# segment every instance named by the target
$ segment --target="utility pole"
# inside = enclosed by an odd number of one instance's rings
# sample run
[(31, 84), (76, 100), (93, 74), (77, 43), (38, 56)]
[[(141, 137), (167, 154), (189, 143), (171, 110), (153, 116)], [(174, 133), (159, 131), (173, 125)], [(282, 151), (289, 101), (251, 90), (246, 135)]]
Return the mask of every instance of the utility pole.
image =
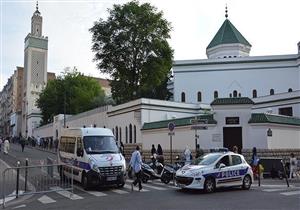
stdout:
[(64, 127), (65, 129), (66, 127), (66, 87), (65, 86), (66, 86), (64, 82)]

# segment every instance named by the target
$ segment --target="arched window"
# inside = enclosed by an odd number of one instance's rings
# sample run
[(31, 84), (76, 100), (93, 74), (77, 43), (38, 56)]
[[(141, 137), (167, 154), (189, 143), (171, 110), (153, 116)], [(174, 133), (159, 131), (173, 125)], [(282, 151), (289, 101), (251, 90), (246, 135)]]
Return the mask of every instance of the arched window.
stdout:
[(200, 102), (202, 101), (202, 95), (200, 91), (197, 93), (197, 101)]
[(233, 92), (233, 97), (237, 97), (237, 91), (235, 89)]
[(241, 93), (240, 94), (239, 92), (238, 97), (241, 97)]
[(136, 126), (134, 124), (134, 143), (136, 143)]
[(129, 143), (132, 143), (132, 126), (130, 123), (129, 128)]
[(253, 98), (257, 98), (257, 90), (255, 88), (252, 92), (252, 94)]
[(125, 136), (126, 143), (128, 143), (128, 127), (126, 125)]
[(232, 98), (232, 93), (231, 94), (230, 92), (229, 97)]
[(117, 126), (115, 127), (116, 135), (115, 133), (116, 141), (118, 141), (118, 127)]
[(291, 87), (290, 89), (289, 87), (288, 92), (292, 92), (293, 91)]
[(274, 95), (274, 89), (270, 89), (270, 95)]
[(181, 94), (181, 102), (185, 102), (186, 98), (185, 100), (185, 93), (183, 91)]
[(218, 91), (214, 91), (214, 97), (215, 99), (218, 98)]
[(121, 143), (122, 139), (122, 131), (120, 126), (119, 128), (119, 140)]

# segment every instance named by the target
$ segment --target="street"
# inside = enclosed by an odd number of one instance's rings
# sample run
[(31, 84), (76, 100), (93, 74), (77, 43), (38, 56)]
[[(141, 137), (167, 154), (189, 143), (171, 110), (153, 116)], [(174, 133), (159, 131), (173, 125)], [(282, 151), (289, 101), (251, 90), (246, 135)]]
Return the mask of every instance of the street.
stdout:
[[(272, 180), (263, 179), (259, 188), (256, 181), (248, 192), (237, 188), (223, 189), (211, 194), (206, 194), (201, 191), (195, 190), (180, 190), (171, 184), (166, 185), (157, 180), (148, 183), (143, 185), (143, 190), (139, 193), (136, 188), (132, 193), (130, 187), (131, 180), (127, 180), (124, 188), (93, 189), (89, 191), (85, 191), (78, 183), (75, 183), (73, 196), (69, 191), (61, 191), (42, 194), (37, 194), (29, 197), (22, 196), (7, 203), (6, 209), (70, 209), (145, 209), (239, 209), (300, 209), (300, 181), (292, 182), (288, 189), (284, 180)], [(11, 144), (10, 156), (5, 156), (1, 153), (0, 158), (10, 165), (14, 165), (18, 159), (24, 162), (24, 158), (28, 158), (31, 164), (38, 163), (48, 157), (56, 158), (55, 154), (35, 149), (28, 148), (28, 146), (22, 154), (20, 145), (15, 145)], [(1, 186), (5, 183), (1, 182)]]

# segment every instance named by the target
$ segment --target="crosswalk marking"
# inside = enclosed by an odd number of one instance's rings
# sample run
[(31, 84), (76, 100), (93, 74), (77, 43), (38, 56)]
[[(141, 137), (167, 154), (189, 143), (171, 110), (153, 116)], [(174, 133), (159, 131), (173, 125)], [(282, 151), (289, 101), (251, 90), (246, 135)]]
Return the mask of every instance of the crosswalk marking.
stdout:
[(57, 191), (55, 192), (63, 196), (72, 200), (75, 200), (82, 199), (84, 198), (78, 195), (73, 193), (73, 195), (71, 192), (61, 189), (63, 188), (57, 187), (53, 187), (49, 189), (56, 190), (60, 190), (62, 191)]
[[(124, 188), (130, 190), (131, 192), (131, 186), (127, 184), (126, 185), (125, 183)], [(143, 189), (139, 192), (149, 192), (149, 190), (145, 189)]]
[(96, 196), (97, 197), (106, 196), (108, 195), (102, 192), (96, 191), (83, 191), (85, 192), (92, 195)]
[(156, 185), (158, 185), (166, 187), (175, 189), (179, 189), (179, 188), (175, 186), (170, 184), (166, 184), (159, 182), (153, 181), (152, 183)]
[(120, 194), (126, 194), (129, 192), (122, 190), (117, 189), (113, 189), (110, 191)]
[(280, 194), (288, 196), (291, 195), (298, 195), (299, 194), (300, 196), (300, 191), (292, 191), (288, 192), (280, 193)]
[(261, 191), (267, 192), (271, 192), (284, 191), (287, 189), (285, 188), (282, 188), (278, 189), (264, 189)]
[(47, 204), (56, 202), (56, 201), (46, 195), (44, 195), (37, 200), (44, 204)]
[(144, 184), (142, 185), (148, 188), (159, 190), (168, 190), (166, 188), (158, 187), (147, 184)]

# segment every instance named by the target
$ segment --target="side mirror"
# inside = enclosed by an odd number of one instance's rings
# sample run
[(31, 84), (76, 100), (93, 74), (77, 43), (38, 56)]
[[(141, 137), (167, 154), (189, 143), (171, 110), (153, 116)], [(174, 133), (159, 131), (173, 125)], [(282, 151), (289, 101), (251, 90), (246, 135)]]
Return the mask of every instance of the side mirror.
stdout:
[(77, 156), (82, 157), (83, 155), (83, 149), (82, 148), (78, 148), (77, 151)]
[(227, 166), (223, 163), (222, 162), (219, 166), (219, 169), (226, 167)]

